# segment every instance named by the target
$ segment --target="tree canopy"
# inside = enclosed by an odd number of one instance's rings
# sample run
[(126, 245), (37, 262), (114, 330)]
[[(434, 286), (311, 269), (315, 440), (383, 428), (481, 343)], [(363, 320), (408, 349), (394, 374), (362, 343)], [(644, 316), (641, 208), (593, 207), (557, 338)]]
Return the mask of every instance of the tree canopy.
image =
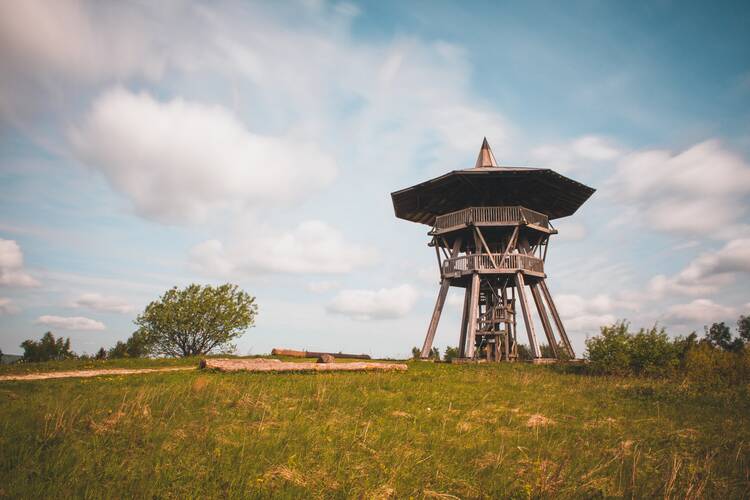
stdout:
[(137, 332), (149, 347), (151, 354), (171, 356), (191, 356), (208, 354), (214, 352), (232, 352), (235, 347), (231, 342), (241, 336), (247, 328), (253, 326), (257, 312), (256, 299), (240, 289), (237, 285), (227, 284), (216, 286), (192, 284), (182, 289), (174, 287), (163, 294), (160, 299), (150, 303), (135, 321), (139, 328)]
[(23, 361), (28, 362), (40, 362), (54, 360), (59, 360), (76, 357), (75, 353), (71, 349), (70, 338), (64, 339), (61, 337), (56, 339), (52, 333), (48, 331), (43, 336), (40, 341), (28, 340), (22, 342), (21, 346), (24, 350), (23, 357)]

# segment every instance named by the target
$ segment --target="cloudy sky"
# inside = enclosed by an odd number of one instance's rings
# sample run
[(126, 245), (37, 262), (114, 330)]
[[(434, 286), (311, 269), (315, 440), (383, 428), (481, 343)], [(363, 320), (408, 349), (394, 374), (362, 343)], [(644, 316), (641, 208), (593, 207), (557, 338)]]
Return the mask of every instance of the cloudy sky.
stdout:
[[(75, 351), (89, 353), (130, 335), (136, 313), (173, 284), (235, 282), (257, 297), (260, 309), (257, 325), (237, 343), (240, 353), (263, 353), (276, 346), (403, 356), (422, 341), (437, 291), (438, 274), (426, 227), (394, 219), (389, 193), (453, 169), (471, 167), (486, 135), (500, 164), (550, 167), (599, 189), (575, 216), (561, 221), (546, 263), (550, 286), (579, 353), (600, 325), (625, 317), (638, 327), (659, 323), (678, 335), (750, 312), (750, 55), (749, 6), (715, 2), (517, 2), (512, 5), (420, 2), (101, 2), (12, 0), (0, 2), (0, 348), (7, 353), (20, 352), (19, 343), (49, 330), (71, 338)], [(440, 347), (457, 344), (460, 296), (451, 295), (435, 341)]]

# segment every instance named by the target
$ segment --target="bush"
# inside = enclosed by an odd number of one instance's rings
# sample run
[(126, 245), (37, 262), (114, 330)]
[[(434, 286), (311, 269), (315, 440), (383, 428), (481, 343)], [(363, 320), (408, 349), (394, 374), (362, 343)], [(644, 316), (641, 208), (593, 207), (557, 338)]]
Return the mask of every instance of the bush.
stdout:
[(518, 344), (517, 347), (518, 360), (524, 361), (528, 361), (533, 359), (532, 353), (530, 349), (527, 345), (523, 344)]
[(614, 375), (667, 376), (682, 374), (689, 383), (701, 386), (719, 387), (740, 386), (750, 380), (750, 349), (745, 345), (744, 328), (748, 327), (746, 317), (742, 316), (738, 322), (739, 337), (734, 339), (725, 323), (714, 323), (706, 332), (705, 337), (698, 342), (696, 334), (670, 339), (663, 328), (640, 329), (636, 334), (629, 332), (629, 324), (624, 321), (602, 327), (600, 335), (586, 341), (588, 365), (585, 370), (590, 373)]
[(458, 347), (455, 347), (447, 346), (444, 353), (443, 360), (446, 362), (451, 362), (454, 358), (458, 358), (459, 354), (459, 350)]
[(136, 330), (126, 342), (119, 341), (111, 348), (107, 354), (107, 357), (113, 359), (129, 357), (130, 358), (140, 358), (148, 355), (151, 347), (146, 337), (140, 332)]
[(673, 341), (668, 337), (664, 329), (659, 329), (655, 326), (649, 329), (642, 329), (634, 334), (629, 332), (629, 323), (622, 321), (609, 326), (601, 327), (600, 335), (586, 341), (587, 351), (586, 356), (590, 363), (589, 367), (592, 372), (601, 374), (624, 375), (665, 376), (674, 373), (681, 363), (681, 359), (687, 348), (685, 339), (678, 338)]
[(686, 380), (692, 384), (702, 387), (721, 388), (739, 386), (750, 381), (750, 349), (745, 348), (740, 352), (730, 352), (714, 347), (707, 342), (703, 342), (688, 351), (684, 362)]

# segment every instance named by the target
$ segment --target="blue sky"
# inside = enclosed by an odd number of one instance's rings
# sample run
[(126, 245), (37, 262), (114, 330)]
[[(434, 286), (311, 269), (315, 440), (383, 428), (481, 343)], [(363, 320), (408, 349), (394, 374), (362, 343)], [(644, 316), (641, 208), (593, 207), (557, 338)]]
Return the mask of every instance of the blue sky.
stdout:
[[(267, 353), (273, 346), (366, 352), (381, 356), (403, 356), (422, 341), (437, 290), (438, 274), (426, 234), (428, 228), (394, 219), (389, 193), (450, 170), (472, 166), (483, 137), (487, 135), (500, 164), (551, 167), (599, 190), (572, 218), (559, 221), (560, 234), (552, 241), (547, 266), (551, 288), (578, 352), (600, 325), (625, 317), (636, 326), (665, 325), (672, 334), (685, 334), (713, 321), (733, 321), (750, 310), (746, 283), (750, 267), (750, 39), (745, 25), (750, 9), (742, 3), (602, 2), (543, 3), (333, 2), (314, 1), (279, 3), (211, 2), (115, 3), (26, 1), (0, 4), (0, 349), (18, 353), (20, 341), (50, 331), (70, 337), (77, 352), (92, 352), (130, 335), (137, 312), (173, 284), (236, 282), (259, 299), (259, 322), (238, 343), (239, 352)], [(457, 344), (459, 293), (451, 295), (435, 341), (440, 347)]]

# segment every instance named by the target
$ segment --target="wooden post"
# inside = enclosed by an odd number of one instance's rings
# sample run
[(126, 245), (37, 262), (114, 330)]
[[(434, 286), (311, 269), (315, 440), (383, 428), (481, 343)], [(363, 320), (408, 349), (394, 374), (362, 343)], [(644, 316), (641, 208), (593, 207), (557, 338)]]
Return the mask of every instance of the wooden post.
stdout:
[(549, 319), (536, 282), (529, 285), (531, 290), (534, 301), (536, 305), (539, 316), (541, 320), (544, 332), (553, 354), (553, 358), (559, 358), (557, 346)]
[(475, 272), (472, 274), (471, 291), (471, 296), (467, 334), (468, 347), (467, 352), (467, 357), (474, 359), (476, 334), (479, 309), (479, 287), (480, 281), (479, 274)]
[(466, 355), (466, 344), (467, 330), (468, 326), (467, 324), (468, 318), (471, 299), (471, 287), (467, 286), (465, 290), (465, 295), (464, 299), (462, 316), (460, 329), (459, 350), (459, 357), (464, 358)]
[(518, 272), (516, 275), (516, 287), (518, 291), (518, 296), (521, 306), (524, 321), (528, 336), (533, 357), (536, 358), (541, 358), (541, 353), (536, 338), (533, 322), (530, 313), (530, 308), (527, 301), (524, 289), (525, 284), (522, 272)]
[(539, 284), (540, 288), (549, 307), (550, 311), (559, 333), (563, 344), (571, 358), (575, 358), (575, 354), (557, 310), (546, 284), (546, 280), (541, 280)]
[(428, 329), (420, 356), (423, 359), (427, 359), (429, 355), (442, 311), (450, 284), (448, 279), (441, 280), (441, 285)]
[(492, 255), (492, 253), (483, 236), (478, 226), (473, 226), (484, 248), (487, 253), (488, 257), (494, 268), (499, 270), (500, 266), (495, 261)]
[[(429, 355), (445, 301), (450, 284), (450, 280), (444, 277), (441, 281), (441, 285), (438, 296), (425, 339), (420, 356), (423, 359), (427, 359)], [(461, 244), (461, 238), (456, 238), (453, 247), (451, 251), (450, 258), (454, 258), (460, 250)]]

